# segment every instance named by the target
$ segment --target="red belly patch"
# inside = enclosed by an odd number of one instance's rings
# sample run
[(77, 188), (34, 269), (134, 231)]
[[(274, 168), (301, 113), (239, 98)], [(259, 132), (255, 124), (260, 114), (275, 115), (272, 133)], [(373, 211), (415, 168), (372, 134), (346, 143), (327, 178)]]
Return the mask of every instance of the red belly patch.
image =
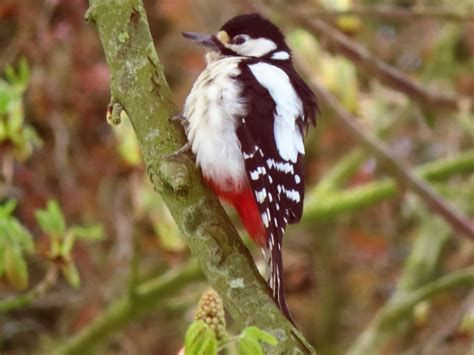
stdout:
[(261, 217), (256, 204), (253, 192), (247, 184), (240, 190), (226, 190), (221, 188), (218, 184), (211, 180), (205, 179), (206, 183), (210, 186), (221, 200), (226, 202), (232, 204), (237, 211), (244, 226), (252, 240), (258, 245), (262, 247), (266, 247), (266, 232), (262, 222)]

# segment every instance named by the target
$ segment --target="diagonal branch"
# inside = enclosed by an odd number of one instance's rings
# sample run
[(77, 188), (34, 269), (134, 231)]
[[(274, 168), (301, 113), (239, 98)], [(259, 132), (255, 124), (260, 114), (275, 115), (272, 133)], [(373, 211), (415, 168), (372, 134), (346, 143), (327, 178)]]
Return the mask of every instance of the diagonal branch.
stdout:
[(322, 15), (325, 17), (335, 17), (349, 15), (349, 16), (370, 17), (388, 21), (413, 21), (434, 18), (449, 21), (463, 22), (474, 21), (474, 13), (461, 11), (459, 9), (440, 7), (417, 6), (410, 8), (400, 6), (382, 5), (363, 6), (364, 5), (354, 6), (352, 8), (345, 10), (331, 10), (319, 7), (310, 15)]
[(278, 351), (284, 353), (313, 353), (314, 349), (286, 319), (279, 310), (266, 283), (258, 272), (249, 253), (216, 197), (203, 183), (201, 176), (190, 156), (181, 154), (171, 159), (166, 158), (167, 154), (180, 148), (186, 142), (181, 128), (169, 124), (169, 119), (177, 110), (154, 47), (142, 0), (90, 0), (90, 6), (85, 19), (95, 22), (111, 74), (111, 85), (112, 107), (121, 107), (128, 115), (136, 133), (153, 186), (159, 192), (185, 237), (192, 253), (199, 263), (210, 284), (221, 296), (227, 309), (236, 321), (243, 326), (254, 325), (274, 335), (279, 340)]
[(47, 270), (44, 278), (34, 287), (24, 294), (5, 299), (0, 299), (0, 314), (10, 312), (17, 309), (24, 308), (43, 296), (47, 293), (53, 288), (56, 283), (58, 274), (58, 269), (57, 264), (51, 263)]
[(307, 30), (319, 38), (324, 39), (329, 43), (331, 49), (344, 56), (358, 67), (370, 75), (375, 76), (383, 83), (403, 93), (426, 108), (431, 110), (436, 109), (443, 109), (455, 111), (467, 104), (473, 107), (474, 103), (471, 98), (467, 97), (437, 93), (424, 87), (412, 80), (409, 76), (379, 59), (369, 52), (366, 48), (354, 41), (334, 27), (319, 19), (313, 17), (309, 15), (307, 10), (288, 10), (289, 17), (292, 21), (302, 26)]
[(350, 355), (356, 355), (375, 354), (380, 352), (375, 350), (380, 349), (381, 345), (390, 338), (390, 332), (396, 333), (394, 329), (406, 315), (410, 311), (421, 301), (432, 298), (440, 293), (455, 287), (464, 286), (472, 287), (474, 284), (474, 267), (470, 267), (458, 270), (427, 284), (409, 293), (400, 295), (391, 299), (383, 307), (376, 315), (368, 327), (357, 340), (357, 342), (346, 352)]
[(196, 262), (192, 261), (180, 267), (156, 278), (147, 281), (137, 286), (134, 295), (125, 295), (113, 301), (104, 312), (76, 334), (67, 340), (51, 353), (58, 355), (73, 355), (90, 354), (97, 345), (104, 341), (112, 334), (122, 329), (127, 325), (134, 321), (144, 318), (150, 315), (150, 311), (160, 307), (165, 299), (193, 281), (201, 279), (202, 275)]
[[(353, 212), (365, 207), (371, 206), (396, 195), (398, 188), (396, 181), (392, 179), (383, 179), (379, 181), (370, 182), (364, 185), (342, 190), (333, 190), (327, 188), (328, 183), (326, 179), (322, 179), (322, 185), (318, 184), (315, 188), (307, 192), (305, 200), (305, 208), (303, 216), (303, 222), (308, 222), (316, 220), (325, 220), (339, 214), (346, 212)], [(451, 176), (454, 174), (469, 173), (474, 173), (474, 151), (468, 151), (451, 158), (439, 160), (416, 168), (416, 173), (422, 178), (431, 181)], [(346, 162), (346, 165), (341, 168), (352, 168), (353, 162)], [(342, 171), (333, 171), (333, 175)], [(324, 199), (324, 203), (320, 202)]]
[(332, 94), (325, 88), (321, 84), (315, 77), (310, 75), (311, 71), (307, 64), (298, 57), (297, 62), (304, 71), (307, 77), (311, 77), (311, 83), (317, 94), (318, 98), (328, 106), (335, 114), (334, 116), (345, 129), (371, 152), (375, 155), (378, 159), (399, 182), (402, 186), (405, 185), (418, 195), (432, 210), (440, 215), (451, 225), (454, 230), (471, 239), (474, 239), (474, 226), (468, 218), (451, 206), (444, 200), (421, 178), (414, 173), (411, 169), (394, 157), (387, 146), (375, 136), (369, 132), (359, 123), (357, 118), (344, 108)]

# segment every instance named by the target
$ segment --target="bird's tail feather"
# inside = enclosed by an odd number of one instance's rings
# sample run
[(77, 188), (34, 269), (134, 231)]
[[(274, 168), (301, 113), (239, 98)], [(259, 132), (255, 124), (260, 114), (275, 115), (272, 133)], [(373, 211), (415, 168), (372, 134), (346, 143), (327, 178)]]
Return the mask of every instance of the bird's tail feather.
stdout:
[(269, 269), (268, 282), (269, 285), (272, 290), (272, 294), (275, 301), (286, 318), (295, 326), (295, 323), (287, 305), (284, 288), (283, 267), (283, 262), (281, 248), (281, 240), (276, 240), (272, 237), (268, 240), (267, 247), (262, 249), (267, 263), (267, 268)]

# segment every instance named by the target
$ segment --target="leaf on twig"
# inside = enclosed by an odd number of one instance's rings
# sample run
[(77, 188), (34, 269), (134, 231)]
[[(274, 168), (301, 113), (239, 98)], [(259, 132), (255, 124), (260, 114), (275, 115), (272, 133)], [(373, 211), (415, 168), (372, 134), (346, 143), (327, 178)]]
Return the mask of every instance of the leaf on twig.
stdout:
[(217, 354), (217, 339), (214, 331), (205, 324), (202, 320), (198, 320), (193, 322), (188, 328), (185, 339), (185, 355), (212, 355)]
[(63, 238), (65, 232), (66, 226), (64, 216), (56, 200), (49, 200), (47, 204), (47, 208), (42, 210), (38, 210), (35, 215), (36, 219), (42, 230), (46, 233), (59, 239)]
[(278, 344), (277, 339), (270, 334), (254, 326), (251, 326), (244, 329), (241, 334), (239, 342), (239, 350), (240, 354), (245, 355), (263, 355), (264, 353), (262, 347), (260, 343), (261, 342), (274, 346)]

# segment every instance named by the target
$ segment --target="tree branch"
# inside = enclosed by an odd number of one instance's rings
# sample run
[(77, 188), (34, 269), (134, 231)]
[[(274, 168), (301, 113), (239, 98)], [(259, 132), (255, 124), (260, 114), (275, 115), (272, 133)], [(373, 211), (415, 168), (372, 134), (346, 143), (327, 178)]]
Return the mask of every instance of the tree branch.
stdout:
[[(356, 148), (345, 156), (320, 179), (315, 188), (313, 188), (310, 194), (318, 197), (326, 193), (333, 193), (335, 188), (339, 187), (354, 174), (362, 163), (366, 160), (366, 153), (361, 149)], [(306, 198), (305, 208), (306, 210), (308, 202)]]
[(474, 101), (468, 97), (444, 94), (438, 93), (425, 88), (411, 79), (408, 75), (389, 65), (376, 57), (365, 48), (332, 26), (321, 20), (308, 15), (308, 10), (300, 10), (293, 10), (285, 12), (291, 20), (304, 28), (313, 34), (318, 38), (325, 39), (329, 44), (331, 49), (342, 55), (368, 74), (377, 78), (383, 83), (405, 94), (412, 100), (416, 101), (429, 110), (438, 109), (444, 109), (454, 111), (458, 111), (465, 103), (470, 104), (471, 110), (474, 106)]
[(357, 340), (353, 347), (346, 353), (350, 355), (357, 355), (378, 354), (380, 349), (385, 342), (399, 330), (399, 325), (406, 315), (409, 312), (421, 301), (432, 298), (440, 293), (455, 287), (464, 286), (468, 286), (472, 287), (474, 284), (474, 267), (467, 267), (469, 268), (460, 269), (427, 284), (411, 292), (395, 296), (382, 307), (370, 324)]
[(166, 274), (137, 286), (133, 295), (128, 294), (116, 300), (90, 324), (83, 328), (80, 332), (69, 339), (61, 346), (52, 353), (58, 355), (75, 355), (90, 354), (96, 345), (100, 344), (112, 334), (121, 329), (132, 322), (150, 315), (151, 311), (159, 306), (165, 298), (175, 293), (181, 288), (187, 285), (192, 281), (199, 279), (202, 275), (199, 267), (196, 262), (191, 262), (176, 270), (173, 270)]
[[(399, 188), (393, 179), (387, 179), (379, 181), (371, 182), (364, 185), (351, 188), (343, 191), (322, 189), (318, 185), (306, 194), (305, 203), (305, 208), (303, 216), (303, 222), (308, 222), (316, 220), (326, 219), (342, 213), (358, 210), (361, 208), (371, 206), (384, 200), (395, 196)], [(416, 169), (416, 173), (422, 178), (431, 181), (448, 177), (454, 174), (467, 173), (474, 173), (474, 151), (468, 151), (454, 157), (433, 162), (424, 165)], [(320, 203), (322, 198), (324, 198), (324, 203)], [(346, 164), (352, 162), (347, 161)]]
[(56, 283), (58, 272), (57, 264), (56, 266), (53, 262), (48, 268), (44, 277), (37, 285), (25, 293), (21, 295), (12, 297), (5, 299), (0, 300), (0, 313), (4, 313), (21, 308), (28, 307), (31, 303), (40, 298), (47, 293)]
[(180, 155), (172, 159), (166, 159), (166, 155), (180, 148), (186, 142), (181, 128), (170, 124), (168, 119), (177, 111), (152, 41), (144, 8), (141, 0), (90, 0), (90, 6), (85, 18), (96, 23), (111, 74), (111, 84), (112, 104), (119, 103), (129, 117), (139, 141), (148, 172), (155, 189), (159, 192), (185, 237), (192, 253), (199, 263), (210, 284), (221, 296), (227, 309), (238, 323), (243, 326), (254, 325), (274, 335), (279, 340), (278, 351), (285, 353), (299, 352), (310, 353), (315, 351), (282, 314), (273, 300), (268, 286), (258, 272), (248, 251), (243, 244), (222, 207), (212, 192), (202, 182), (201, 175), (188, 155)]
[(404, 264), (402, 274), (398, 280), (396, 290), (389, 300), (381, 307), (367, 327), (357, 338), (347, 353), (351, 355), (364, 355), (379, 354), (387, 342), (395, 336), (407, 330), (411, 324), (412, 317), (408, 314), (418, 302), (434, 296), (438, 293), (453, 287), (464, 284), (472, 285), (474, 281), (474, 267), (456, 271), (435, 281), (427, 284), (433, 277), (439, 266), (439, 261), (444, 248), (449, 240), (450, 234), (448, 226), (439, 218), (433, 218), (421, 205), (420, 208), (414, 208), (414, 212), (420, 220), (420, 229), (410, 253)]
[(405, 8), (400, 6), (382, 5), (374, 5), (372, 6), (355, 6), (346, 10), (329, 10), (322, 7), (318, 7), (317, 10), (309, 12), (312, 15), (322, 15), (326, 17), (350, 16), (371, 17), (383, 20), (394, 21), (413, 21), (430, 18), (434, 18), (449, 21), (465, 22), (474, 20), (474, 13), (465, 13), (460, 10), (437, 7), (416, 6), (411, 8)]
[(452, 207), (437, 194), (425, 181), (415, 174), (404, 164), (394, 157), (390, 150), (382, 141), (362, 127), (357, 118), (344, 108), (330, 92), (312, 75), (309, 67), (302, 59), (297, 57), (296, 61), (306, 74), (311, 80), (312, 87), (316, 92), (319, 99), (328, 105), (335, 114), (334, 116), (343, 127), (372, 153), (377, 157), (377, 158), (399, 182), (402, 186), (405, 185), (421, 197), (432, 210), (440, 215), (452, 226), (454, 230), (471, 239), (474, 239), (474, 224), (464, 215)]
[(414, 348), (412, 353), (423, 355), (427, 355), (436, 353), (436, 350), (451, 336), (459, 329), (460, 325), (474, 303), (474, 288), (467, 296), (465, 300), (460, 304), (454, 312), (450, 314), (450, 318), (441, 324), (437, 330), (433, 332), (431, 336), (422, 344), (417, 344)]

